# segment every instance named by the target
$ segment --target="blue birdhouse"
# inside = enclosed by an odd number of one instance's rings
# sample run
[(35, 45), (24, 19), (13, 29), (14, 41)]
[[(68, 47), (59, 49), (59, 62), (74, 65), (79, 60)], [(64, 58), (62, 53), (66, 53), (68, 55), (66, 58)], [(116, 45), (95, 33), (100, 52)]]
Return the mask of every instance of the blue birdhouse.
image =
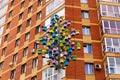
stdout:
[(64, 63), (65, 66), (68, 66), (69, 62), (70, 61), (65, 60)]
[(54, 38), (58, 35), (57, 34), (55, 31), (52, 35), (53, 39)]
[(53, 57), (52, 53), (49, 53), (49, 58), (52, 59)]
[(73, 49), (72, 51), (72, 48), (69, 48), (68, 51), (68, 53), (72, 53)]
[(66, 60), (70, 60), (70, 55), (68, 55), (70, 54), (66, 55)]
[(54, 16), (56, 17), (54, 18), (59, 19), (59, 16), (57, 15)]
[(55, 24), (56, 22), (53, 18), (51, 21), (52, 24)]
[(46, 45), (47, 41), (48, 40), (42, 40), (42, 44), (45, 45)]
[(47, 30), (47, 27), (46, 26), (42, 26), (42, 30), (45, 31)]

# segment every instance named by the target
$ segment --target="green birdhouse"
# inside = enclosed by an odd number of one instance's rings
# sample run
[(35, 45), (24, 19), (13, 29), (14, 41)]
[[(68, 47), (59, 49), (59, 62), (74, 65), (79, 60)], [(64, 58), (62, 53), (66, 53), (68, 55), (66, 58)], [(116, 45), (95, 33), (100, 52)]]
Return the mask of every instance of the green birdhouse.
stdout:
[(76, 61), (77, 56), (76, 58), (76, 56), (72, 56), (71, 59), (74, 61)]
[(38, 54), (42, 54), (42, 50), (40, 48), (38, 51)]

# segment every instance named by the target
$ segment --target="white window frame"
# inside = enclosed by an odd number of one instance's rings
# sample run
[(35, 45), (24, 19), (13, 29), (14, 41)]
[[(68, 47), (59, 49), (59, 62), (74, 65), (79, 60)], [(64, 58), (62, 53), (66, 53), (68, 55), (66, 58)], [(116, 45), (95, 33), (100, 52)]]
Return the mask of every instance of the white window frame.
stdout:
[(28, 54), (28, 47), (27, 47), (25, 48), (24, 49), (24, 54), (22, 55), (27, 56)]
[(27, 34), (26, 32), (25, 39), (26, 41), (30, 39), (30, 32), (28, 32)]
[[(85, 63), (85, 67), (87, 64), (87, 72), (89, 72), (84, 74), (93, 74), (94, 74), (94, 67), (92, 63)], [(92, 73), (91, 72), (91, 67), (90, 67), (92, 64)], [(86, 71), (86, 66), (85, 68), (85, 73)]]
[(37, 57), (33, 59), (33, 68), (36, 68), (38, 65), (38, 57)]
[(81, 11), (82, 15), (82, 18), (89, 18), (89, 12), (87, 11)]
[(88, 0), (80, 0), (81, 3), (86, 4), (88, 3)]
[(84, 26), (83, 25), (82, 30), (83, 35), (90, 35), (90, 27)]

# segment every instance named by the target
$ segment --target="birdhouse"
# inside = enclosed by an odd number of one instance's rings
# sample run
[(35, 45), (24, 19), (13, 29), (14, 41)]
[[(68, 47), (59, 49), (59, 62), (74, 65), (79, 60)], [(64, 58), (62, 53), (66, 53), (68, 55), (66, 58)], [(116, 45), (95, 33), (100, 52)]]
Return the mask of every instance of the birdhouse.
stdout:
[(63, 57), (61, 58), (60, 59), (60, 63), (63, 63), (65, 59)]
[(70, 61), (65, 60), (64, 63), (65, 66), (68, 66), (69, 62)]
[(42, 50), (40, 48), (38, 51), (37, 49), (38, 54), (42, 54)]
[(42, 40), (42, 44), (45, 45), (46, 45), (47, 41), (46, 40)]
[(55, 31), (52, 35), (53, 39), (54, 38), (58, 35), (57, 34)]
[(70, 55), (68, 55), (70, 54), (66, 55), (66, 60), (70, 60)]
[(52, 59), (53, 57), (52, 53), (49, 53), (49, 58)]
[(69, 44), (69, 42), (67, 40), (66, 43), (67, 47)]
[(72, 50), (75, 50), (75, 46), (73, 44), (71, 47)]
[(56, 23), (55, 19), (52, 19), (51, 22), (53, 25)]
[(54, 18), (59, 19), (59, 16), (57, 15), (54, 16), (56, 17)]
[(43, 53), (47, 53), (47, 49), (44, 48), (42, 51)]
[(69, 48), (68, 51), (68, 53), (72, 53), (73, 49), (72, 51), (72, 48)]
[(47, 30), (47, 27), (46, 26), (42, 26), (42, 30), (45, 31)]
[(63, 55), (68, 55), (68, 52), (66, 51), (62, 52), (65, 54)]
[(50, 29), (49, 32), (52, 33), (54, 32), (53, 29)]
[(39, 40), (42, 41), (43, 39), (43, 37), (39, 37)]
[(75, 31), (71, 31), (71, 36), (75, 36), (76, 34), (76, 32)]
[(77, 57), (73, 55), (71, 58), (73, 61), (77, 61), (76, 60)]
[(46, 45), (49, 46), (52, 44), (49, 42), (48, 41)]
[(77, 46), (77, 49), (80, 50), (82, 48), (79, 46)]
[(57, 51), (56, 49), (55, 54), (58, 55), (59, 53), (58, 49)]
[(54, 58), (52, 61), (52, 64), (56, 64), (56, 60)]
[(60, 39), (57, 37), (55, 37), (55, 41), (58, 41)]
[(64, 44), (60, 42), (60, 45), (61, 47), (65, 45)]
[(76, 35), (80, 34), (79, 33), (79, 31), (76, 31)]
[(69, 46), (67, 46), (66, 45), (65, 50), (68, 50), (69, 48)]
[(71, 21), (68, 21), (67, 24), (68, 27), (71, 23)]

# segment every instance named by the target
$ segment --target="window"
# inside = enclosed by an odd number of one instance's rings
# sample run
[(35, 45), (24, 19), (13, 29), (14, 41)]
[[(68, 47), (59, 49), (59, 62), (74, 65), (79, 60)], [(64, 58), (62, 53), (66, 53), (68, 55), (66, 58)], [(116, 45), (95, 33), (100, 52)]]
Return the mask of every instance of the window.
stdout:
[(21, 4), (21, 8), (23, 8), (25, 6), (25, 2), (24, 0)]
[(2, 70), (4, 65), (4, 62), (0, 62), (0, 70)]
[(107, 57), (107, 64), (106, 68), (108, 73), (106, 74), (120, 74), (120, 58), (118, 57)]
[(17, 33), (21, 32), (22, 30), (22, 25), (19, 25), (17, 29)]
[(11, 0), (11, 6), (15, 5), (14, 4), (14, 0)]
[[(63, 9), (55, 13), (56, 14), (60, 16), (65, 16), (65, 8), (63, 8)], [(45, 26), (49, 26), (52, 18), (54, 18), (54, 15), (51, 16), (47, 19), (45, 21)]]
[(14, 11), (10, 11), (9, 13), (9, 17), (13, 16), (12, 15), (12, 12)]
[(104, 46), (105, 50), (104, 48), (105, 52), (113, 52), (120, 53), (120, 39), (118, 38), (105, 38), (104, 43), (102, 44), (105, 44), (105, 48)]
[(15, 77), (16, 69), (15, 69), (11, 71), (11, 74), (10, 79), (14, 79)]
[(27, 20), (27, 26), (30, 26), (31, 24), (31, 18)]
[(34, 78), (33, 76), (31, 80), (37, 80), (37, 77), (35, 75)]
[(31, 5), (28, 9), (28, 13), (31, 13), (32, 11), (32, 7)]
[(86, 27), (84, 26), (83, 25), (82, 30), (83, 35), (90, 35), (90, 27)]
[(120, 26), (119, 28), (120, 22), (116, 21), (112, 21), (104, 20), (102, 22), (103, 31), (104, 33), (113, 34), (120, 34)]
[(40, 26), (39, 24), (36, 28), (36, 32), (35, 30), (36, 34), (40, 33)]
[(88, 3), (88, 0), (80, 0), (81, 3), (86, 3), (84, 4)]
[(91, 44), (84, 44), (84, 53), (86, 53), (91, 54), (92, 52), (92, 48)]
[(18, 53), (17, 53), (13, 55), (13, 62), (17, 62), (18, 58)]
[(89, 14), (88, 11), (82, 11), (82, 18), (89, 18)]
[(46, 6), (46, 15), (50, 14), (52, 12), (58, 8), (65, 3), (65, 0), (55, 0), (53, 1), (49, 4)]
[(37, 49), (41, 48), (40, 47), (40, 45), (41, 44), (37, 43), (37, 40), (34, 44), (34, 48)]
[(39, 7), (42, 3), (42, 0), (38, 0), (38, 5)]
[(56, 76), (58, 75), (58, 71), (53, 68), (48, 68), (42, 71), (42, 80), (61, 80), (61, 78), (65, 77), (65, 70), (63, 69), (61, 69), (61, 76), (60, 77)]
[(94, 68), (92, 63), (85, 63), (85, 74), (94, 74)]
[(7, 47), (3, 48), (2, 53), (2, 55), (5, 55), (6, 53), (6, 48)]
[(27, 34), (26, 32), (25, 39), (26, 41), (29, 40), (30, 36), (30, 32), (28, 32)]
[(4, 40), (4, 41), (8, 41), (8, 34), (6, 34)]
[(120, 0), (100, 0), (102, 1), (111, 2), (120, 3)]
[(115, 17), (120, 18), (120, 7), (118, 6), (106, 5), (100, 5), (100, 9), (101, 13), (100, 11), (101, 15), (102, 16)]
[(28, 47), (27, 47), (25, 48), (24, 49), (24, 55), (22, 56), (27, 56), (28, 54)]
[(23, 19), (23, 12), (19, 15), (19, 19)]
[(4, 27), (0, 27), (0, 37), (3, 33)]
[(8, 24), (7, 22), (7, 29), (10, 27), (11, 23), (10, 21)]
[(37, 57), (33, 59), (33, 68), (37, 67), (38, 65), (38, 57)]
[(41, 19), (41, 11), (37, 13), (37, 19)]
[(26, 64), (23, 64), (22, 66), (21, 73), (25, 73), (26, 71)]
[(15, 45), (16, 47), (20, 45), (20, 39), (17, 39)]

